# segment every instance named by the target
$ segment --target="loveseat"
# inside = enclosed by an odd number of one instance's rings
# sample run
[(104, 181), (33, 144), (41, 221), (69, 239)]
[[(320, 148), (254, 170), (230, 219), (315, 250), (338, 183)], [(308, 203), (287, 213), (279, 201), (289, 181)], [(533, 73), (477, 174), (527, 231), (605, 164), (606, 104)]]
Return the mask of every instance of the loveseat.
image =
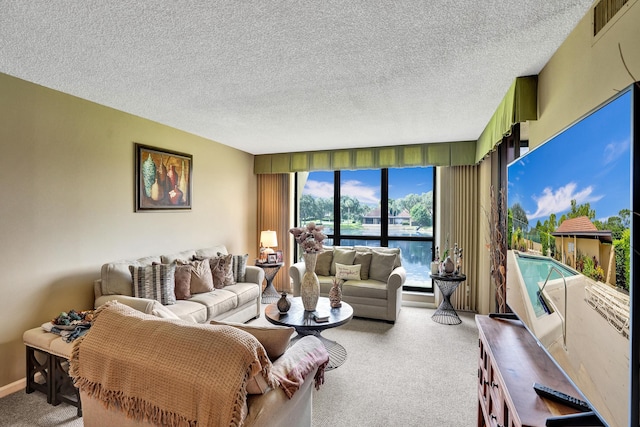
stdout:
[(96, 310), (93, 323), (88, 333), (74, 342), (69, 372), (80, 392), (83, 409), (83, 420), (85, 426), (180, 426), (184, 425), (219, 426), (311, 426), (313, 384), (318, 389), (324, 380), (324, 372), (329, 356), (322, 342), (314, 336), (306, 336), (290, 345), (289, 339), (295, 330), (284, 327), (252, 327), (242, 324), (229, 323), (199, 324), (179, 319), (165, 319), (146, 314), (118, 302), (109, 302)]
[[(230, 255), (223, 244), (206, 248), (182, 251), (177, 253), (111, 262), (103, 265), (101, 269), (101, 279), (94, 282), (94, 309), (111, 300), (116, 300), (142, 312), (160, 317), (186, 320), (197, 323), (204, 323), (214, 320), (225, 320), (243, 323), (261, 315), (261, 294), (264, 270), (255, 266), (246, 265), (247, 255)], [(134, 273), (137, 280), (134, 287)]]
[[(384, 320), (393, 323), (397, 320), (401, 308), (402, 296), (402, 286), (406, 279), (406, 270), (402, 267), (401, 252), (399, 248), (352, 246), (325, 246), (323, 251), (318, 254), (315, 268), (320, 284), (320, 296), (328, 296), (335, 279), (341, 280), (342, 299), (353, 307), (354, 316)], [(289, 270), (289, 274), (292, 281), (294, 296), (300, 296), (300, 285), (306, 269), (304, 262), (299, 262), (292, 265)]]

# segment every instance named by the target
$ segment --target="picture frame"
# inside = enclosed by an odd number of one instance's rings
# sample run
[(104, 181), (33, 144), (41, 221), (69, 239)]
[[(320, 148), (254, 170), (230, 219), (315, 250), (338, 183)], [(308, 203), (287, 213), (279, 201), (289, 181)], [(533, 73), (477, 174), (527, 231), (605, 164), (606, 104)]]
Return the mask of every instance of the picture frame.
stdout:
[(282, 250), (277, 250), (276, 252), (275, 250), (276, 258), (276, 263), (283, 263), (283, 254)]
[(275, 253), (269, 253), (267, 256), (267, 263), (269, 264), (273, 264), (277, 263), (277, 254)]
[(192, 155), (156, 147), (135, 143), (135, 212), (166, 210), (190, 210), (192, 206), (192, 182), (193, 160)]

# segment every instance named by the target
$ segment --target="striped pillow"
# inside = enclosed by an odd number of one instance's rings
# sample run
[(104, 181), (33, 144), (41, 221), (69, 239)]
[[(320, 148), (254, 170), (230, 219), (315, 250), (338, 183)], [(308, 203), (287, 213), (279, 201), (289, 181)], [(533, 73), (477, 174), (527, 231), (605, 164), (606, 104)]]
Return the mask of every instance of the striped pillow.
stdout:
[(133, 283), (133, 297), (153, 299), (164, 305), (176, 304), (176, 300), (174, 288), (175, 284), (175, 263), (170, 264), (158, 264), (150, 266), (129, 266)]
[(245, 282), (247, 259), (248, 261), (248, 253), (243, 255), (233, 255), (232, 262), (232, 272), (236, 282)]

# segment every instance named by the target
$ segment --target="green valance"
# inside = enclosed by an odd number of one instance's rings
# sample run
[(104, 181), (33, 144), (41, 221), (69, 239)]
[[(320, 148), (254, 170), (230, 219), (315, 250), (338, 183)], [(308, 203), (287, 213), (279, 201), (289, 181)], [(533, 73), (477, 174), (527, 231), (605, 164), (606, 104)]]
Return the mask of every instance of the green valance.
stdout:
[(537, 76), (528, 76), (524, 77), (518, 77), (512, 84), (477, 141), (475, 159), (474, 163), (480, 162), (487, 154), (491, 152), (504, 136), (510, 135), (512, 124), (537, 119)]
[(311, 171), (320, 171), (370, 169), (427, 166), (460, 166), (477, 164), (510, 132), (513, 124), (537, 119), (537, 75), (516, 78), (477, 141), (465, 141), (350, 149), (258, 155), (254, 157), (254, 173), (259, 174), (284, 173)]
[[(476, 141), (455, 142), (393, 146), (307, 152), (283, 153), (260, 155), (255, 156), (254, 165), (254, 172), (258, 174), (285, 173), (323, 170), (327, 171), (408, 167), (429, 166), (453, 166), (467, 164), (474, 164), (476, 149)], [(454, 149), (456, 154), (451, 155)]]

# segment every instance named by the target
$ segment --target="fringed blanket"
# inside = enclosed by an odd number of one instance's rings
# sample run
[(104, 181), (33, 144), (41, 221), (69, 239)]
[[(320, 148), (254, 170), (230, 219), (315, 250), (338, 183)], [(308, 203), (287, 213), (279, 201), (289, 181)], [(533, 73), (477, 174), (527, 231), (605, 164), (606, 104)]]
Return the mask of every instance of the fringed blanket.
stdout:
[(101, 307), (95, 314), (95, 319), (89, 333), (75, 342), (70, 363), (70, 373), (77, 387), (92, 397), (102, 401), (105, 407), (122, 411), (131, 418), (169, 426), (242, 426), (246, 399), (246, 382), (259, 372), (272, 387), (276, 385), (270, 371), (271, 365), (264, 349), (254, 337), (244, 331), (228, 326), (199, 325), (176, 320), (167, 320), (144, 314), (119, 303), (111, 302)]
[(329, 360), (329, 355), (325, 347), (319, 339), (312, 335), (301, 338), (297, 342), (289, 348), (285, 354), (276, 361), (273, 365), (272, 373), (277, 379), (281, 387), (290, 399), (301, 386), (309, 373), (318, 367), (314, 380), (316, 389), (319, 389), (324, 382), (324, 372)]

